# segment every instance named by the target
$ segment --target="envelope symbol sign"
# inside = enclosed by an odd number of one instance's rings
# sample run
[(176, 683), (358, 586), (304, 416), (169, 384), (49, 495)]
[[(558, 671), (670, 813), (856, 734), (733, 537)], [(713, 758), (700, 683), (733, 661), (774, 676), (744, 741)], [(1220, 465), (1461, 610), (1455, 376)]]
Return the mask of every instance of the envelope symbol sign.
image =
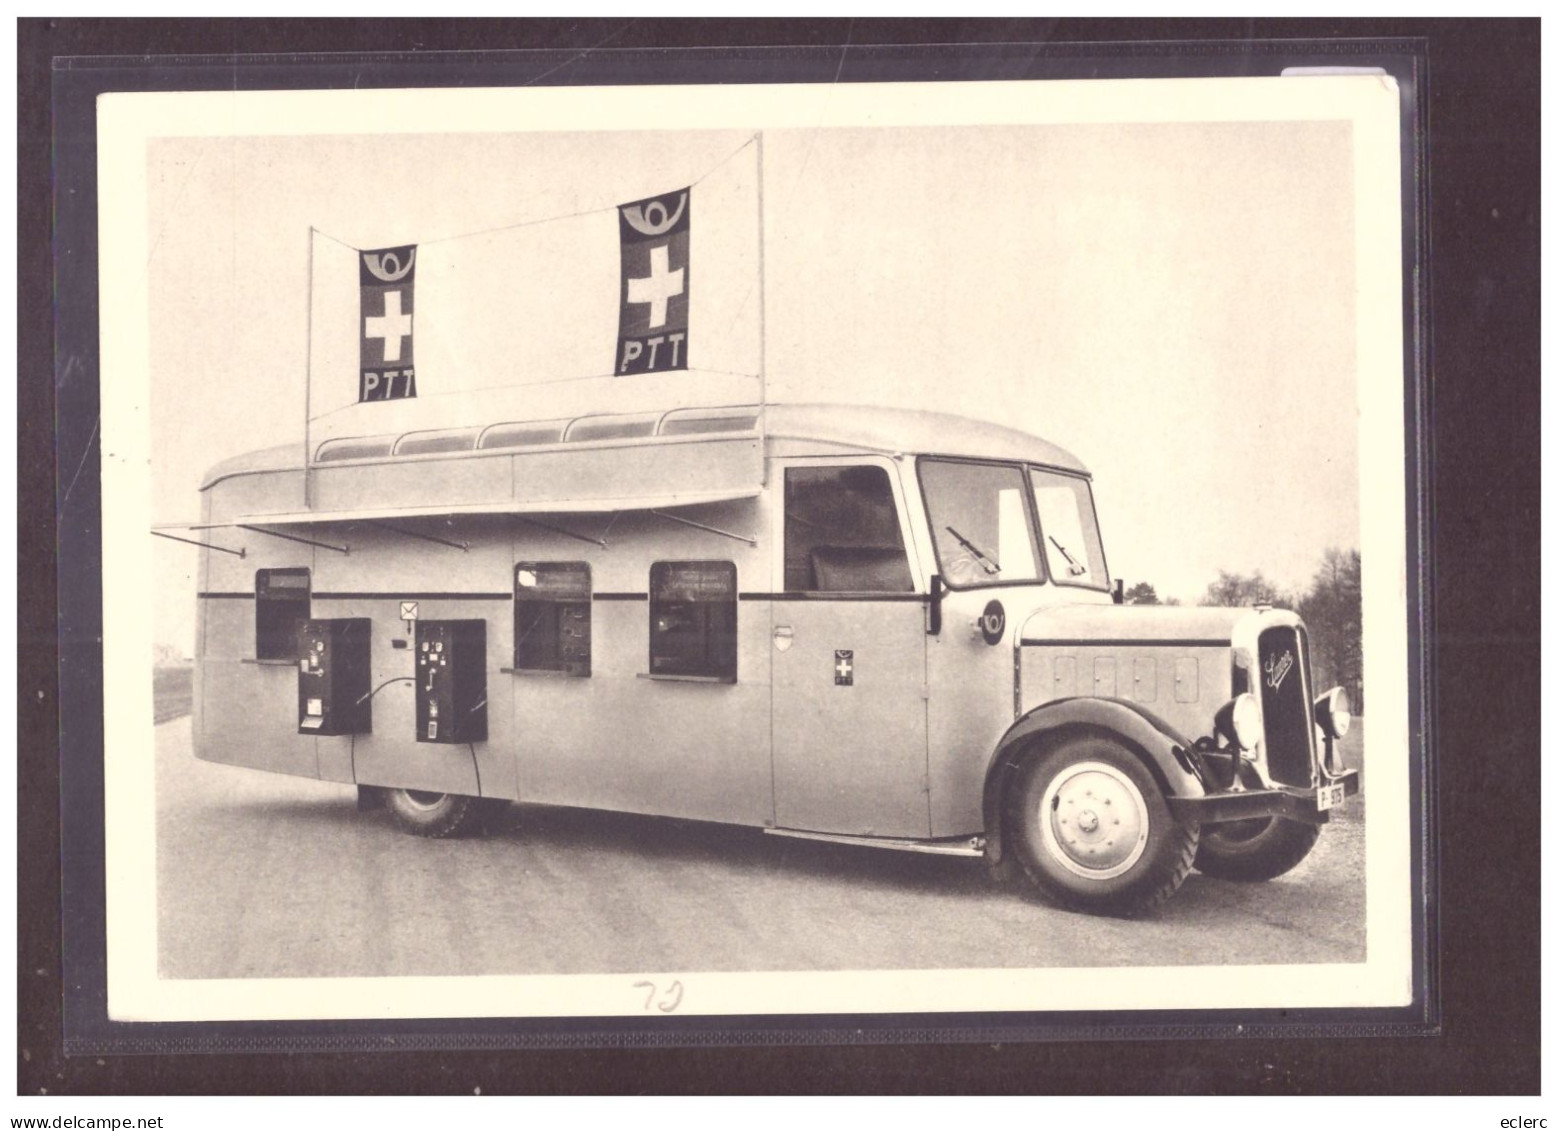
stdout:
[(400, 619), (409, 621), (418, 619), (418, 601), (400, 601)]

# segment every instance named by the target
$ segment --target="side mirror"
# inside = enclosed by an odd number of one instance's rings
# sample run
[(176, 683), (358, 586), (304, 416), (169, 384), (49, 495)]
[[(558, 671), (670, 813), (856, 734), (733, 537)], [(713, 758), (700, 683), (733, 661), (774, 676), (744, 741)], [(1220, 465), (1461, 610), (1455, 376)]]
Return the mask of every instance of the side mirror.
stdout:
[(927, 613), (927, 635), (938, 636), (942, 628), (942, 603), (944, 592), (943, 578), (938, 573), (930, 576), (930, 589)]
[(1125, 604), (1124, 596), (1125, 588), (1123, 579), (1116, 578), (1114, 582), (1114, 586), (1112, 594), (1114, 604), (1121, 605)]

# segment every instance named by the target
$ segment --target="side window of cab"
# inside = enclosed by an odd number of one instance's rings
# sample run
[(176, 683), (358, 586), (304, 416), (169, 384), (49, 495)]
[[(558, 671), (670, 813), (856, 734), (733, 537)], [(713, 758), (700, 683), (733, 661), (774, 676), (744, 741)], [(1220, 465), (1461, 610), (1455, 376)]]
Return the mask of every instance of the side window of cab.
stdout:
[(909, 592), (914, 588), (891, 483), (886, 469), (872, 465), (788, 467), (784, 474), (784, 585), (786, 592)]

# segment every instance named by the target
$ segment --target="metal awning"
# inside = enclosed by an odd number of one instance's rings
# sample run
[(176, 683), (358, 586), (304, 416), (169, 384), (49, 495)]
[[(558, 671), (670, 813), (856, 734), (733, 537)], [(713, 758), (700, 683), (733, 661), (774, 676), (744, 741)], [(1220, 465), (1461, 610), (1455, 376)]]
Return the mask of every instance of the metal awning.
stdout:
[(503, 501), (457, 505), (403, 506), (385, 506), (344, 509), (242, 514), (213, 521), (160, 525), (153, 528), (195, 530), (266, 526), (317, 525), (363, 521), (474, 516), (595, 514), (677, 508), (757, 497), (761, 489), (757, 484), (723, 489), (613, 498), (598, 497), (565, 501)]

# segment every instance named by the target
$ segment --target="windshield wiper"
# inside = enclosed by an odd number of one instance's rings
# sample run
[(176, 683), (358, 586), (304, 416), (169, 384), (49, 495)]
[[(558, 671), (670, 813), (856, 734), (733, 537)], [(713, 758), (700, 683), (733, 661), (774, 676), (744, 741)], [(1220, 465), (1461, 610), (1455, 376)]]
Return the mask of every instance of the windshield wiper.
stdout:
[(989, 575), (994, 575), (1000, 572), (1000, 566), (991, 558), (949, 524), (946, 529), (962, 546), (976, 557)]
[(1086, 567), (1078, 563), (1066, 549), (1053, 535), (1049, 535), (1049, 540), (1064, 557), (1068, 564), (1068, 574), (1074, 577), (1081, 576), (1087, 573)]

